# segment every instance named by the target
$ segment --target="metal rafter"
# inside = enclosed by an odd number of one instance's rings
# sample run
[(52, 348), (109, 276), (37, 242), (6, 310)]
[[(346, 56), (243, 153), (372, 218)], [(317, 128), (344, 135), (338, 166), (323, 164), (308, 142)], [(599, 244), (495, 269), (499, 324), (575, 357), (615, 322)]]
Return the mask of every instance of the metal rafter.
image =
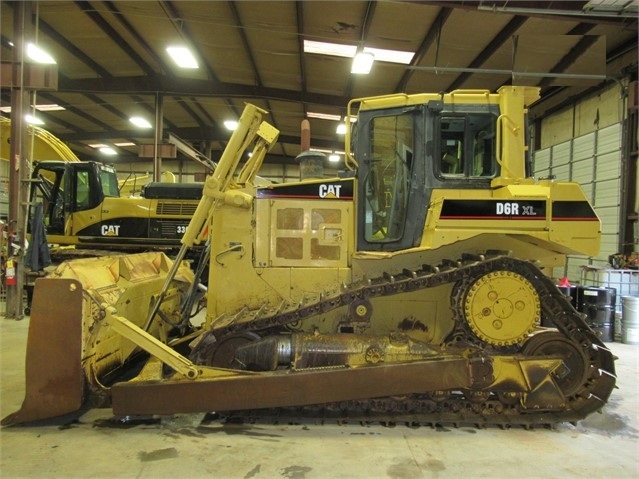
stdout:
[(268, 99), (276, 99), (285, 101), (317, 103), (333, 106), (342, 107), (348, 103), (348, 97), (306, 92), (302, 94), (298, 91), (267, 87), (257, 87), (241, 84), (224, 83), (216, 85), (207, 80), (203, 80), (180, 78), (172, 78), (157, 76), (136, 76), (132, 77), (119, 77), (108, 80), (92, 79), (77, 79), (59, 78), (59, 89), (68, 92), (75, 92), (84, 93), (88, 92), (103, 93), (109, 92), (116, 93), (128, 92), (138, 94), (154, 94), (159, 91), (168, 94), (187, 96), (210, 97), (219, 97), (226, 98), (231, 97)]
[[(565, 56), (556, 64), (552, 67), (550, 73), (561, 73), (567, 69), (579, 56), (582, 53), (596, 41), (597, 37), (593, 37), (586, 48), (586, 43), (582, 43), (583, 39), (572, 49), (570, 53)], [(570, 30), (566, 35), (583, 35), (593, 29), (596, 25), (588, 23), (581, 23)], [(541, 96), (542, 101), (549, 100), (548, 92), (550, 91), (544, 89), (543, 87), (548, 87), (553, 79), (551, 78), (542, 78), (538, 86), (542, 87)], [(503, 82), (502, 86), (510, 84), (511, 80)], [(557, 87), (559, 91), (565, 87)], [(576, 50), (580, 44), (582, 45)]]
[(206, 122), (210, 125), (216, 125), (216, 123), (209, 113), (202, 105), (198, 100), (196, 97), (189, 97), (190, 101), (192, 101), (195, 106), (199, 111), (201, 115), (205, 118)]
[(154, 74), (154, 71), (144, 60), (119, 34), (102, 16), (98, 11), (93, 8), (90, 2), (82, 1), (75, 1), (74, 3), (111, 39), (148, 75)]
[[(527, 18), (523, 16), (514, 16), (511, 20), (489, 43), (471, 62), (468, 66), (468, 68), (479, 68), (507, 41), (511, 39), (512, 35), (527, 21)], [(447, 90), (450, 91), (460, 88), (463, 84), (472, 74), (468, 72), (464, 72), (457, 77), (449, 86)]]
[[(592, 86), (585, 90), (580, 91), (576, 94), (571, 95), (544, 111), (544, 115), (547, 116), (559, 111), (574, 103), (579, 99), (587, 97), (601, 90), (602, 85), (598, 85)], [(607, 54), (606, 63), (611, 62), (619, 56), (624, 54), (636, 48), (636, 41), (629, 40)], [(567, 90), (565, 86), (553, 86), (542, 89), (542, 98), (539, 103), (550, 101), (555, 96)], [(615, 80), (614, 77), (603, 82), (604, 85), (612, 84)], [(635, 73), (636, 71), (636, 63), (635, 65)]]
[(160, 1), (159, 4), (164, 11), (167, 17), (175, 27), (177, 32), (181, 35), (187, 44), (191, 46), (199, 60), (205, 69), (208, 77), (213, 83), (219, 83), (219, 79), (210, 65), (206, 60), (205, 56), (201, 54), (199, 49), (187, 24), (183, 19), (177, 7), (176, 2), (168, 1)]
[(197, 113), (190, 107), (186, 101), (179, 96), (176, 96), (172, 98), (193, 118), (194, 118), (197, 123), (200, 127), (204, 127), (206, 125), (205, 124), (201, 119)]
[[(421, 61), (434, 41), (438, 38), (439, 32), (443, 27), (453, 10), (449, 8), (442, 8), (433, 22), (422, 42), (418, 49), (416, 51), (411, 61), (410, 66), (417, 66)], [(395, 92), (398, 93), (405, 92), (410, 79), (414, 73), (414, 70), (410, 69), (406, 69), (400, 80), (395, 88)]]
[[(178, 32), (191, 47), (199, 58), (205, 69), (211, 84), (209, 87), (211, 91), (215, 91), (221, 83), (210, 64), (206, 60), (198, 48), (191, 31), (186, 23), (184, 22), (175, 2), (165, 1), (161, 1), (160, 5), (169, 19), (173, 24)], [(240, 112), (230, 100), (226, 99), (225, 102), (228, 108), (239, 118)], [(183, 91), (181, 92), (175, 92), (179, 95), (188, 96), (193, 92)], [(201, 122), (197, 114), (194, 118), (199, 124)]]
[(69, 41), (47, 23), (39, 18), (38, 23), (39, 29), (62, 47), (75, 56), (80, 61), (99, 75), (104, 78), (112, 78), (112, 75), (108, 71), (79, 48)]
[[(46, 112), (40, 112), (39, 115), (42, 118), (46, 120), (45, 123), (52, 123), (60, 125), (65, 128), (72, 131), (76, 132), (78, 134), (86, 133), (86, 131), (80, 129), (76, 126), (59, 118), (58, 116), (54, 116)], [(39, 96), (51, 102), (60, 104), (60, 100), (54, 96), (49, 93), (41, 92), (40, 91)], [(69, 111), (76, 112), (70, 109), (69, 108)]]
[[(302, 94), (305, 94), (307, 90), (306, 77), (306, 71), (304, 49), (304, 10), (303, 1), (298, 0), (295, 3), (297, 22), (297, 31), (299, 55), (300, 83), (300, 89)], [(307, 111), (307, 107), (306, 103), (303, 103), (304, 117), (306, 117)]]
[[(117, 131), (110, 131), (107, 136), (105, 133), (84, 132), (72, 133), (64, 133), (57, 135), (61, 140), (69, 142), (79, 142), (93, 140), (107, 140), (111, 138), (147, 138), (152, 139), (153, 135), (152, 133), (136, 130), (119, 130)], [(192, 141), (205, 141), (226, 142), (228, 139), (228, 134), (217, 129), (209, 127), (189, 127), (185, 128), (177, 128), (172, 132), (181, 138), (188, 138)], [(337, 149), (343, 146), (341, 142), (337, 141), (322, 139), (313, 139), (313, 146), (328, 149)], [(300, 144), (300, 137), (293, 135), (281, 135), (277, 140), (283, 144)]]
[[(254, 73), (255, 85), (259, 88), (263, 87), (263, 84), (256, 61), (252, 53), (252, 49), (247, 36), (246, 35), (241, 17), (234, 1), (229, 1), (228, 4), (234, 19), (236, 28), (237, 28), (244, 48)], [(273, 115), (271, 113), (271, 122), (276, 129), (278, 126)], [(266, 99), (266, 108), (268, 111), (272, 111), (270, 103), (268, 99)]]
[(228, 1), (228, 5), (231, 12), (243, 46), (252, 68), (256, 85), (260, 87), (263, 85), (255, 59), (252, 53), (252, 50), (245, 32), (241, 17), (234, 1)]
[[(358, 50), (364, 47), (364, 44), (368, 35), (374, 14), (376, 6), (376, 2), (370, 0), (367, 4), (364, 15), (361, 22), (361, 28), (360, 39), (358, 47)], [(348, 78), (347, 85), (345, 91), (345, 95), (348, 99), (352, 97), (353, 82), (354, 82), (353, 74), (350, 74)], [(346, 102), (342, 105), (342, 109), (348, 103)]]
[[(593, 45), (599, 40), (599, 37), (595, 35), (585, 35), (567, 54), (562, 57), (560, 61), (551, 68), (550, 73), (562, 73), (565, 71), (583, 54)], [(540, 81), (539, 86), (544, 87), (549, 86), (553, 80), (552, 78), (544, 78)], [(589, 25), (592, 29), (592, 25)]]
[[(50, 93), (40, 92), (39, 95), (44, 98), (45, 98), (54, 103), (58, 104), (62, 106), (68, 111), (75, 114), (91, 123), (92, 123), (101, 128), (108, 131), (112, 131), (112, 129), (105, 123), (99, 120), (93, 116), (87, 113), (81, 109), (67, 104), (55, 95)], [(57, 123), (58, 121), (56, 118), (52, 118), (52, 121)]]
[(142, 36), (125, 17), (112, 1), (104, 1), (105, 5), (108, 9), (125, 29), (126, 29), (128, 33), (132, 35), (144, 50), (146, 54), (150, 56), (157, 64), (161, 66), (162, 71), (161, 73), (172, 75), (171, 69), (167, 67), (166, 63), (163, 60), (154, 50)]

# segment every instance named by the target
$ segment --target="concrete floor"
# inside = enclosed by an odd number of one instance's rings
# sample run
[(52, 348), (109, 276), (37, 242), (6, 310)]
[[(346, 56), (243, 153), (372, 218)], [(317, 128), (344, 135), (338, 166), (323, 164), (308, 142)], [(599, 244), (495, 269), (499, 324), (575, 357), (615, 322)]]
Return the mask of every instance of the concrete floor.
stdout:
[[(65, 426), (54, 425), (4, 428), (0, 431), (1, 458), (0, 473), (1, 478), (237, 478), (242, 479), (263, 478), (311, 479), (316, 478), (388, 478), (392, 479), (481, 477), (562, 478), (639, 478), (639, 346), (608, 343), (617, 357), (618, 387), (602, 414), (596, 414), (576, 425), (562, 424), (552, 429), (525, 429), (421, 428), (324, 424), (228, 426), (215, 422), (200, 427), (198, 415), (186, 415), (155, 424), (139, 425), (127, 429), (99, 426), (100, 420), (110, 418), (110, 409), (91, 410), (81, 417), (79, 423)], [(24, 358), (28, 320), (14, 321), (0, 317), (1, 417), (19, 408), (24, 394)]]

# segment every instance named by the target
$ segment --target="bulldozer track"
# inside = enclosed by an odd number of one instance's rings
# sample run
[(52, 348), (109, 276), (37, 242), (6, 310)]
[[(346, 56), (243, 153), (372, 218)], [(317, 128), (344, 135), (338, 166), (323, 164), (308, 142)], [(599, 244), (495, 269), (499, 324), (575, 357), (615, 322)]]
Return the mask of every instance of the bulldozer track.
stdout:
[[(281, 328), (317, 315), (367, 299), (432, 288), (446, 284), (454, 284), (451, 304), (456, 326), (445, 342), (451, 345), (466, 345), (494, 353), (527, 354), (525, 346), (499, 346), (487, 344), (473, 334), (465, 320), (461, 303), (467, 287), (474, 279), (495, 271), (506, 271), (518, 274), (533, 285), (539, 297), (542, 316), (552, 319), (558, 333), (548, 337), (563, 342), (577, 354), (580, 364), (574, 365), (583, 371), (582, 377), (566, 391), (566, 404), (564, 408), (552, 410), (532, 410), (522, 407), (517, 399), (488, 391), (453, 391), (394, 398), (379, 398), (303, 407), (231, 412), (228, 417), (250, 422), (258, 420), (294, 421), (296, 417), (311, 417), (348, 422), (405, 423), (411, 425), (451, 425), (468, 424), (480, 427), (492, 425), (530, 427), (577, 421), (602, 408), (615, 385), (614, 357), (552, 281), (531, 262), (513, 258), (500, 252), (489, 252), (484, 255), (464, 255), (459, 261), (446, 261), (437, 267), (424, 265), (415, 270), (405, 270), (395, 275), (388, 274), (344, 289), (342, 293), (296, 309), (269, 315), (263, 311), (249, 321), (235, 320), (212, 332), (217, 338), (251, 332), (261, 332)], [(545, 354), (542, 339), (537, 346), (542, 345), (540, 354)], [(197, 354), (192, 358), (198, 361)]]

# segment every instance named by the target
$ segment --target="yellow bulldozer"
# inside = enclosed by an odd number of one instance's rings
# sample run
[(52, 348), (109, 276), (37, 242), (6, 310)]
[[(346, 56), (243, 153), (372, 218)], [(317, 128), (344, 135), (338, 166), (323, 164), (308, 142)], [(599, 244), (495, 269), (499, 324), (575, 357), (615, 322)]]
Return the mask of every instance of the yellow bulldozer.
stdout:
[[(509, 86), (498, 91), (458, 90), (445, 94), (392, 95), (351, 100), (346, 125), (357, 117), (346, 139), (347, 172), (335, 178), (309, 178), (293, 183), (255, 186), (256, 174), (279, 132), (263, 119), (265, 112), (249, 103), (215, 171), (206, 179), (201, 200), (184, 235), (176, 261), (151, 253), (68, 262), (36, 283), (28, 340), (25, 399), (21, 409), (2, 420), (6, 426), (72, 413), (87, 404), (108, 404), (117, 418), (199, 412), (246, 415), (307, 414), (367, 421), (408, 421), (416, 423), (536, 426), (581, 419), (605, 405), (615, 385), (614, 357), (553, 282), (552, 267), (563, 266), (566, 254), (595, 255), (599, 247), (601, 222), (577, 184), (532, 178), (527, 141), (526, 112), (539, 95), (538, 88)], [(198, 278), (181, 261), (187, 249), (211, 238), (204, 322), (195, 325), (191, 315)], [(252, 147), (253, 155), (241, 165), (242, 153)]]

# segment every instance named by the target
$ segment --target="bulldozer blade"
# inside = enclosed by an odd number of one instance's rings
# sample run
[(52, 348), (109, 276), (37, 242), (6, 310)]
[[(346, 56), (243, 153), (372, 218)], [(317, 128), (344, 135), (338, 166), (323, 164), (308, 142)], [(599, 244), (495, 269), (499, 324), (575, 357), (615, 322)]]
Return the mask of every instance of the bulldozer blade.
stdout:
[(112, 408), (116, 416), (143, 415), (167, 415), (181, 413), (232, 411), (276, 407), (299, 406), (382, 396), (392, 396), (427, 391), (471, 387), (473, 380), (468, 362), (465, 358), (454, 357), (436, 360), (355, 368), (318, 369), (293, 373), (258, 373), (249, 375), (208, 379), (184, 380), (135, 380), (113, 384), (112, 391)]
[(21, 409), (2, 419), (1, 425), (13, 425), (46, 419), (71, 413), (81, 408), (84, 394), (84, 379), (81, 364), (82, 338), (82, 286), (79, 281), (67, 279), (54, 279), (42, 278), (36, 280), (30, 318), (25, 367), (25, 396)]

